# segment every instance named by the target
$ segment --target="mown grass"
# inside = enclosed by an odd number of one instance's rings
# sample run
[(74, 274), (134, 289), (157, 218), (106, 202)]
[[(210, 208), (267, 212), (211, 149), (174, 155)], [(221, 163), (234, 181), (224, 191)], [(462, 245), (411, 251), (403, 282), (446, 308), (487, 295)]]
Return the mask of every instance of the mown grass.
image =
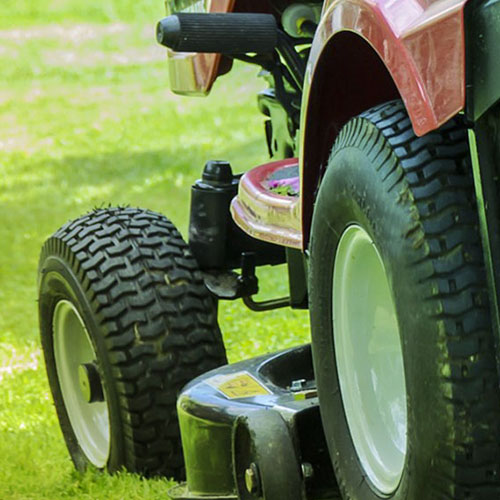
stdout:
[[(209, 99), (185, 98), (172, 95), (167, 88), (168, 77), (163, 51), (153, 43), (153, 22), (164, 13), (161, 0), (139, 2), (113, 0), (109, 2), (56, 0), (37, 2), (30, 0), (7, 0), (0, 4), (0, 238), (0, 499), (145, 499), (166, 498), (167, 480), (147, 481), (126, 473), (111, 477), (92, 471), (82, 476), (74, 472), (63, 443), (48, 390), (38, 339), (36, 308), (36, 275), (39, 250), (44, 240), (65, 221), (98, 206), (125, 204), (145, 207), (165, 213), (186, 233), (190, 186), (207, 158), (229, 159), (238, 172), (266, 160), (262, 121), (256, 108), (255, 95), (265, 84), (256, 78), (257, 68), (239, 66), (231, 74), (220, 79)], [(220, 320), (231, 362), (308, 340), (307, 314), (287, 311), (260, 314), (250, 313), (238, 303), (226, 303), (221, 305)], [(286, 276), (280, 268), (262, 272), (263, 287), (276, 295), (286, 294)]]
[(56, 23), (62, 23), (66, 24), (82, 22), (99, 23), (107, 23), (118, 20), (130, 23), (151, 22), (164, 15), (164, 0), (144, 0), (140, 1), (126, 0), (109, 0), (105, 2), (98, 0), (48, 0), (41, 2), (30, 0), (3, 0), (0, 4), (0, 27), (6, 28)]

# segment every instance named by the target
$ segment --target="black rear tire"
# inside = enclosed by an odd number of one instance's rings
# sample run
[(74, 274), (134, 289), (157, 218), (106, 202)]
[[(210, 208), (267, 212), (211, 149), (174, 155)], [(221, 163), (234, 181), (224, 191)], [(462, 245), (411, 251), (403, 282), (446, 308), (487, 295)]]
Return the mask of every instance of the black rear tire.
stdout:
[[(123, 468), (147, 475), (159, 475), (181, 479), (184, 475), (182, 451), (176, 409), (176, 398), (182, 387), (195, 377), (226, 362), (226, 355), (217, 321), (216, 303), (205, 287), (196, 263), (183, 239), (171, 222), (161, 215), (147, 210), (127, 208), (111, 208), (95, 211), (65, 225), (46, 241), (41, 253), (39, 272), (39, 314), (42, 345), (50, 384), (61, 428), (75, 466), (82, 471), (90, 464), (113, 471)], [(78, 342), (75, 331), (86, 332), (89, 344), (85, 349), (93, 353), (97, 370), (109, 416), (109, 442), (105, 464), (94, 458), (90, 444), (94, 438), (83, 420), (83, 432), (73, 425), (87, 415), (88, 406), (97, 403), (83, 403), (72, 371), (81, 360), (71, 347), (71, 342)], [(62, 390), (58, 370), (65, 378)]]
[[(350, 121), (341, 132), (334, 145), (314, 210), (310, 251), (310, 304), (313, 356), (323, 424), (338, 482), (345, 500), (375, 500), (383, 498), (398, 500), (487, 500), (500, 497), (500, 399), (491, 322), (466, 130), (458, 116), (438, 130), (419, 138), (415, 136), (403, 104), (398, 101), (379, 106)], [(366, 468), (353, 438), (357, 432), (346, 412), (347, 395), (342, 390), (345, 373), (341, 373), (335, 325), (341, 320), (333, 317), (335, 302), (342, 299), (332, 295), (335, 261), (342, 236), (352, 226), (362, 228), (372, 241), (384, 265), (396, 312), (403, 360), (406, 395), (406, 446), (402, 470), (396, 485), (383, 491), (375, 484), (378, 477)], [(368, 396), (377, 398), (376, 382), (367, 380)], [(355, 350), (374, 349), (378, 346), (356, 345)]]

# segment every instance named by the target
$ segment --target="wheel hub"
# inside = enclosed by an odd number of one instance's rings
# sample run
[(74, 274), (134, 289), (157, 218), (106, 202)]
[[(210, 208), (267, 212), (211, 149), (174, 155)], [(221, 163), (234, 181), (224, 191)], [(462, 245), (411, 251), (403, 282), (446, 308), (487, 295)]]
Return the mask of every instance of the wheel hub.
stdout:
[(82, 318), (73, 303), (67, 300), (61, 300), (56, 305), (53, 315), (53, 338), (56, 369), (66, 411), (73, 431), (81, 448), (89, 462), (100, 469), (107, 464), (110, 448), (110, 429), (108, 407), (95, 361), (97, 356), (89, 335)]
[(79, 366), (78, 371), (80, 390), (84, 399), (87, 403), (100, 402), (104, 401), (102, 386), (100, 378), (96, 364), (94, 362), (90, 363), (84, 363)]
[(401, 480), (407, 452), (407, 421), (406, 390), (403, 355), (395, 307), (383, 261), (373, 241), (366, 231), (358, 225), (351, 225), (344, 232), (339, 242), (336, 254), (333, 277), (333, 325), (335, 352), (341, 394), (350, 434), (362, 468), (374, 486), (385, 495), (393, 493)]

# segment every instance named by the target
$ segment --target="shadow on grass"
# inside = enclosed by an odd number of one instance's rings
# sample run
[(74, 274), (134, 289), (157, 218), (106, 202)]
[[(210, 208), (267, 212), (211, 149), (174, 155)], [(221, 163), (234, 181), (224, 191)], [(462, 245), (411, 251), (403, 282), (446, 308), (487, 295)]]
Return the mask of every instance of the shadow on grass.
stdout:
[[(0, 196), (0, 201), (7, 202), (13, 209), (15, 205), (24, 206), (28, 202), (43, 205), (50, 200), (50, 211), (56, 211), (74, 204), (81, 205), (88, 201), (102, 203), (113, 202), (116, 197), (123, 203), (123, 197), (130, 193), (135, 201), (137, 193), (144, 194), (146, 199), (155, 198), (155, 189), (161, 186), (165, 197), (189, 195), (186, 190), (201, 173), (205, 161), (213, 158), (205, 146), (186, 148), (181, 146), (173, 150), (172, 148), (137, 152), (127, 150), (58, 158), (40, 158), (34, 161), (22, 155), (12, 154), (8, 160), (11, 166), (5, 182), (7, 188)], [(252, 167), (262, 156), (262, 142), (253, 140), (243, 144), (239, 141), (237, 150), (228, 147), (219, 152), (217, 159), (227, 159), (233, 162), (234, 171), (242, 171)]]

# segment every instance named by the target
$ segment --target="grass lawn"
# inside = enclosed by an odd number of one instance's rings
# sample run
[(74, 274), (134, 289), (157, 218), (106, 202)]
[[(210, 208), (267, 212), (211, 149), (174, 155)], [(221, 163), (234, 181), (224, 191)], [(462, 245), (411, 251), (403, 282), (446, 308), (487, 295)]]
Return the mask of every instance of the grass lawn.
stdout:
[[(165, 213), (186, 233), (190, 187), (207, 159), (229, 159), (238, 172), (266, 160), (262, 119), (256, 108), (256, 94), (265, 84), (257, 78), (258, 68), (241, 66), (218, 82), (209, 99), (177, 97), (169, 92), (164, 50), (154, 44), (154, 23), (163, 13), (163, 0), (123, 1), (3, 0), (0, 6), (0, 240), (0, 500), (55, 500), (65, 498), (98, 499), (165, 499), (168, 480), (146, 480), (124, 473), (112, 477), (92, 471), (82, 476), (74, 471), (57, 424), (48, 388), (38, 340), (36, 297), (36, 275), (39, 250), (44, 240), (62, 224), (96, 206), (123, 204), (142, 206)], [(307, 313), (287, 311), (253, 314), (238, 303), (223, 303), (220, 310), (220, 321), (231, 361), (307, 341), (309, 333)], [(286, 276), (281, 268), (263, 274), (263, 288), (281, 296), (286, 293)]]

